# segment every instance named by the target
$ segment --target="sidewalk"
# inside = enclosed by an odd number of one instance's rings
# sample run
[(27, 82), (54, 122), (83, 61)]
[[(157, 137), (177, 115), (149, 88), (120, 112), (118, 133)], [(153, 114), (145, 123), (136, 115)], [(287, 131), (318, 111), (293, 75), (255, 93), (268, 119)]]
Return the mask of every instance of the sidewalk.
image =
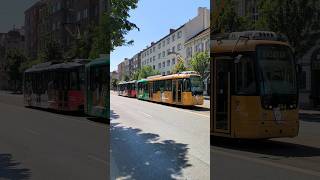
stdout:
[(299, 112), (299, 114), (303, 114), (316, 115), (320, 115), (320, 111), (318, 110), (308, 110), (300, 109)]

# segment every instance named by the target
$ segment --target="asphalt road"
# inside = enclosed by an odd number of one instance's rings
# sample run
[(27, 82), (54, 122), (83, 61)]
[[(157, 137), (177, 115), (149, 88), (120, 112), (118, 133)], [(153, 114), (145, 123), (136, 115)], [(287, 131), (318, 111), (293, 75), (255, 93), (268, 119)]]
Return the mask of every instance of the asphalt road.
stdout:
[(109, 164), (107, 153), (108, 137), (107, 128), (105, 124), (100, 123), (89, 120), (85, 117), (78, 115), (66, 115), (54, 113), (42, 110), (32, 109), (23, 107), (21, 95), (11, 95), (5, 92), (0, 92), (0, 179), (34, 179), (38, 180), (50, 179), (54, 180), (75, 179), (107, 179)]
[(110, 134), (111, 160), (111, 179), (117, 179), (190, 179), (201, 180), (210, 179), (210, 148), (209, 121), (210, 113), (208, 107), (182, 108), (138, 100), (137, 99), (117, 96), (115, 93), (111, 93), (111, 115)]
[(234, 140), (219, 138), (213, 138), (211, 141), (211, 167), (212, 169), (211, 178), (215, 180), (237, 180), (239, 179), (252, 180), (313, 180), (320, 179), (320, 114), (301, 114), (300, 123), (300, 131), (298, 137), (292, 138), (283, 138), (260, 141), (254, 141)]

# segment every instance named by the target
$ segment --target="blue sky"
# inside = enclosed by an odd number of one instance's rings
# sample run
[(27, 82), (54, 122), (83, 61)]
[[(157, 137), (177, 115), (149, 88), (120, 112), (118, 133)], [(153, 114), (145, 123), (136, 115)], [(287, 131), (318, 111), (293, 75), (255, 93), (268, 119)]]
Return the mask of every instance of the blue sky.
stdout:
[(134, 40), (134, 44), (129, 46), (125, 46), (116, 48), (111, 54), (111, 64), (110, 71), (117, 70), (117, 65), (125, 58), (130, 58), (143, 49), (153, 41), (156, 41), (168, 34), (170, 28), (177, 28), (179, 27), (197, 15), (197, 7), (205, 7), (210, 8), (210, 0), (139, 0), (138, 7), (130, 12), (131, 18), (130, 16), (129, 20), (137, 25), (140, 29), (140, 31), (135, 30), (128, 33), (126, 37), (127, 40)]

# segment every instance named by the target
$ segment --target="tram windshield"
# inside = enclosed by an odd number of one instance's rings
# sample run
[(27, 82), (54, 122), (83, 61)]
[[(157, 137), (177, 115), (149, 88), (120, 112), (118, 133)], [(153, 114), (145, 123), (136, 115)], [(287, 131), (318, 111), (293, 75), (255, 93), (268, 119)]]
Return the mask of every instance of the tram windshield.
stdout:
[(257, 58), (260, 70), (261, 80), (261, 95), (271, 95), (278, 94), (276, 95), (297, 94), (297, 89), (295, 70), (295, 65), (293, 56), (292, 52), (288, 47), (284, 46), (258, 46), (257, 49)]
[(203, 83), (200, 77), (198, 76), (191, 76), (190, 79), (191, 88), (191, 92), (193, 92), (202, 93), (203, 91)]

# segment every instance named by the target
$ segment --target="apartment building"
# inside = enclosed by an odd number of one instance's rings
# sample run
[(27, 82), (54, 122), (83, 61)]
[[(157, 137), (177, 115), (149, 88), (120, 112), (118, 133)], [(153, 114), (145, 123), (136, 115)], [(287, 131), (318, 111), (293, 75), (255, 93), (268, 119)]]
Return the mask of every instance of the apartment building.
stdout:
[[(187, 56), (187, 52), (185, 46), (185, 42), (199, 33), (206, 29), (210, 27), (210, 13), (207, 8), (199, 7), (197, 16), (192, 19), (186, 23), (176, 29), (170, 29), (168, 34), (156, 42), (152, 42), (150, 46), (141, 51), (141, 67), (146, 66), (150, 66), (154, 69), (159, 71), (162, 75), (166, 75), (171, 74), (173, 69), (177, 62), (177, 57), (180, 56), (185, 60)], [(188, 61), (185, 61), (185, 66), (189, 66)]]

